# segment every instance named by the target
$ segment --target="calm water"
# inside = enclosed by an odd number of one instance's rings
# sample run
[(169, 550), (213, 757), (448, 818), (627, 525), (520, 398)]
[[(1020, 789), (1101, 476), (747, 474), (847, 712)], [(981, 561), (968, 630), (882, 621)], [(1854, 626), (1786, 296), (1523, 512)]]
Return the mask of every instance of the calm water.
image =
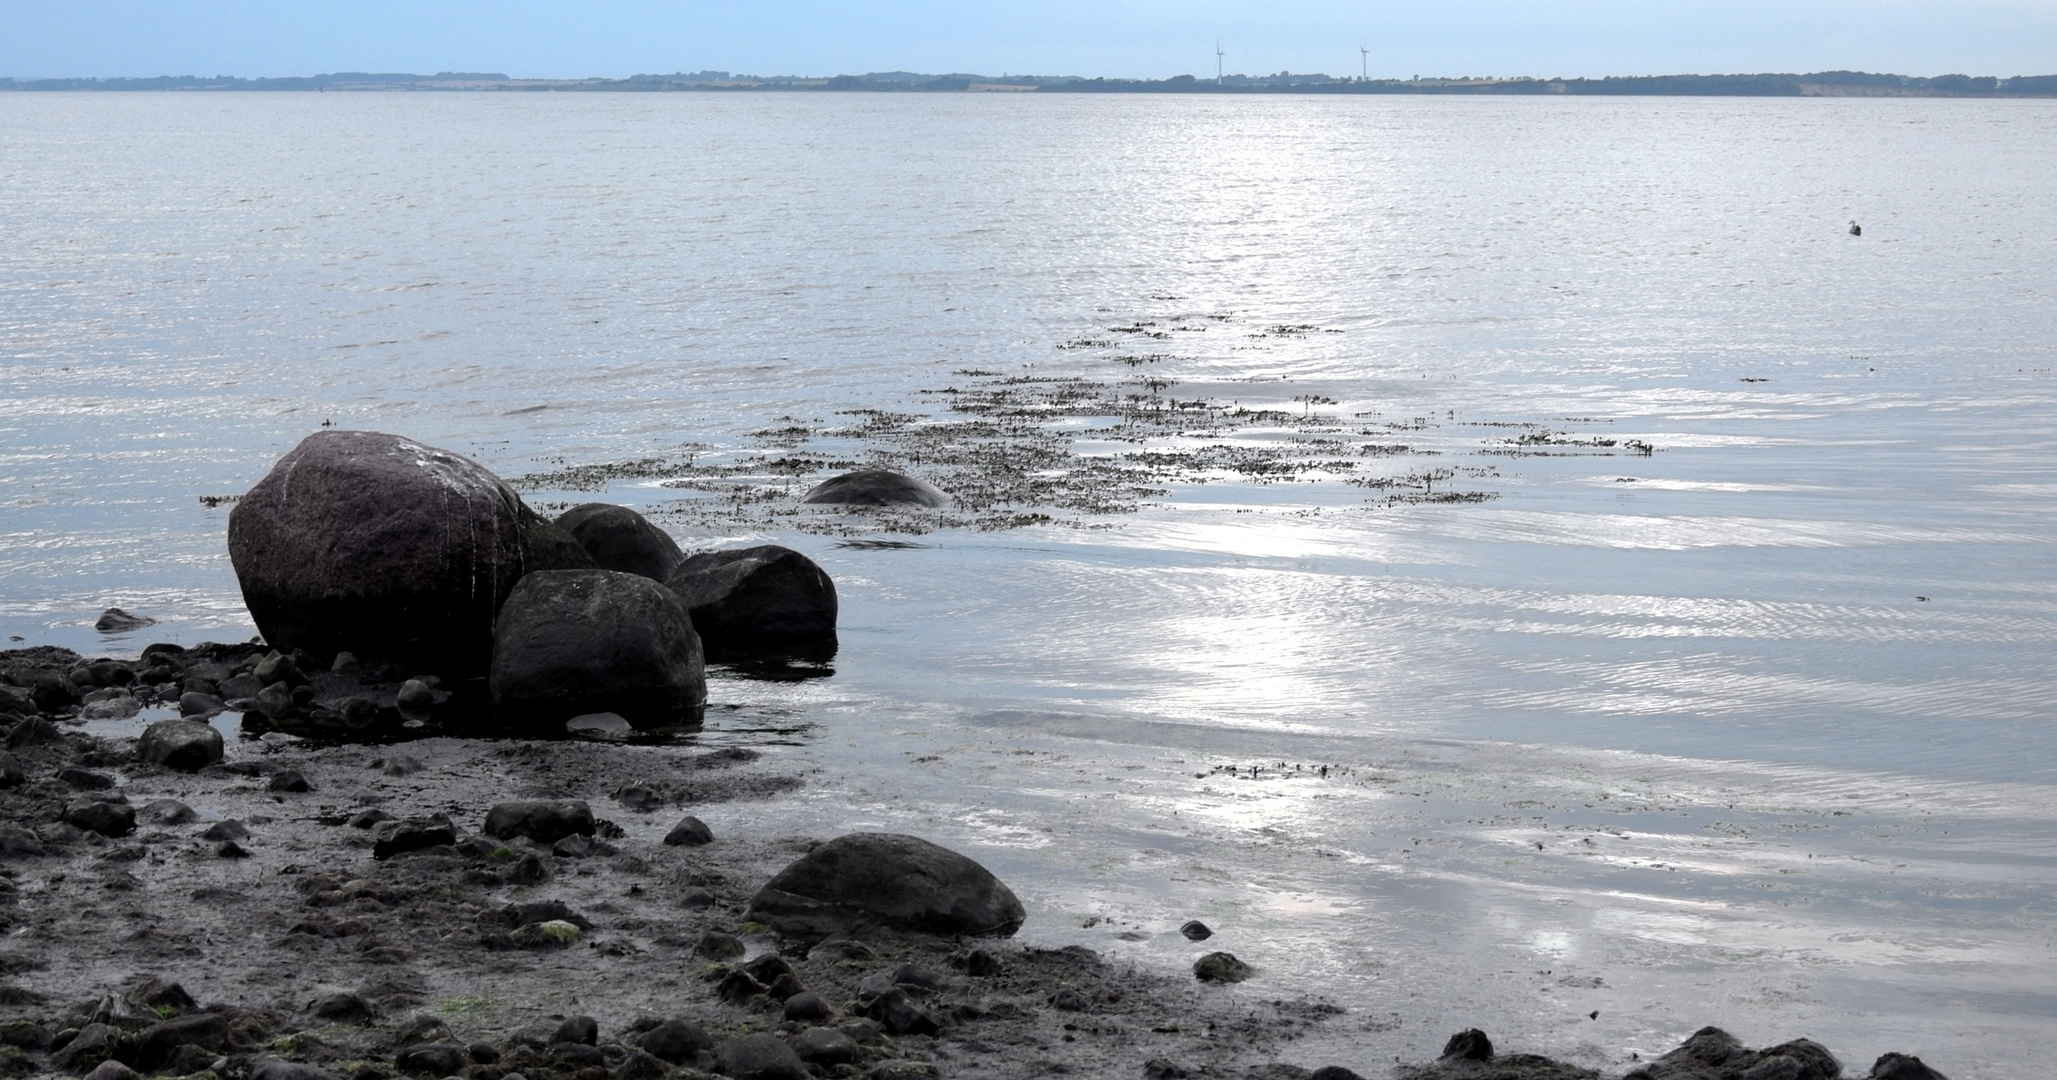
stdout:
[[(718, 833), (911, 829), (972, 850), (1014, 882), (1037, 913), (1025, 934), (1180, 967), (1197, 951), (1168, 930), (1198, 914), (1264, 973), (1240, 993), (1328, 993), (1352, 1012), (1307, 1060), (1372, 1070), (1476, 1023), (1504, 1044), (1618, 1068), (1712, 1021), (1757, 1044), (1810, 1034), (1862, 1068), (1884, 1049), (1916, 1051), (1954, 1076), (2019, 1076), (2057, 1021), (2057, 546), (2057, 375), (2057, 104), (2025, 101), (1532, 101), (816, 96), (116, 95), (0, 95), (0, 631), (107, 652), (249, 634), (208, 496), (239, 493), (320, 422), (398, 432), (472, 454), (504, 475), (700, 448), (710, 461), (758, 447), (751, 431), (865, 408), (928, 413), (959, 368), (1118, 378), (1117, 348), (1056, 348), (1125, 325), (1229, 317), (1148, 345), (1179, 392), (1415, 429), (1405, 440), (1495, 499), (1476, 505), (1390, 505), (1338, 481), (1182, 484), (1139, 513), (1035, 529), (928, 534), (921, 549), (856, 550), (804, 532), (674, 529), (688, 546), (772, 539), (809, 551), (835, 575), (845, 603), (837, 676), (797, 686), (718, 680), (737, 727), (799, 727), (785, 753), (822, 769), (804, 799), (709, 812)], [(1569, 448), (1508, 457), (1508, 431), (1651, 443), (1650, 457)], [(165, 620), (134, 639), (100, 640), (89, 622), (111, 604)], [(661, 512), (679, 492), (628, 481), (603, 496)]]

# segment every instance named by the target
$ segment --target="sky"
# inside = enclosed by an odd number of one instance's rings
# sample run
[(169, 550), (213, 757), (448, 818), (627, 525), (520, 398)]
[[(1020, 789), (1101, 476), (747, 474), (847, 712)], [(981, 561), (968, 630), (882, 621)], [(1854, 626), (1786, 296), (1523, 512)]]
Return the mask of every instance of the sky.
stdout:
[(1852, 69), (1910, 74), (2057, 74), (2057, 0), (1161, 0), (276, 0), (0, 0), (0, 76), (301, 75), (337, 71), (494, 71), (517, 76), (571, 78), (715, 69), (754, 74), (832, 74), (890, 70), (1137, 77), (1212, 74), (1218, 40), (1230, 73), (1316, 72), (1357, 75), (1364, 45), (1373, 77), (1529, 75), (1547, 77)]

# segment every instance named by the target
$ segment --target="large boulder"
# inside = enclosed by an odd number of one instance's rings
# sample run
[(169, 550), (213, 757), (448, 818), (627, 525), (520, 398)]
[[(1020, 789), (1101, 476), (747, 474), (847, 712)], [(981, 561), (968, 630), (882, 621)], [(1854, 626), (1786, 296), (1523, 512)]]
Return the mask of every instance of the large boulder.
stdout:
[(950, 505), (950, 496), (919, 479), (887, 469), (871, 468), (854, 471), (834, 477), (812, 488), (803, 498), (803, 503), (873, 506), (913, 506), (942, 509)]
[(965, 856), (913, 836), (881, 833), (852, 833), (823, 844), (782, 870), (753, 897), (748, 916), (769, 926), (781, 935), (807, 943), (878, 926), (942, 935), (1011, 936), (1023, 923), (1026, 914), (1018, 898), (983, 866)]
[(661, 585), (640, 576), (604, 570), (560, 570), (534, 573), (521, 581), (503, 606), (496, 631), (488, 688), (503, 718), (520, 725), (558, 724), (586, 713), (613, 712), (642, 728), (696, 722), (706, 698), (702, 646), (682, 603)]
[(720, 661), (772, 656), (825, 660), (836, 653), (838, 601), (833, 581), (817, 564), (797, 551), (774, 544), (748, 548), (698, 553), (684, 560), (665, 585), (686, 605), (709, 660)]
[(670, 577), (684, 557), (676, 541), (633, 509), (606, 503), (587, 503), (574, 507), (558, 517), (554, 524), (578, 543), (598, 568), (639, 575), (661, 582)]
[(493, 617), (513, 586), (529, 570), (558, 561), (533, 558), (529, 538), (540, 522), (506, 484), (471, 459), (386, 433), (325, 430), (306, 437), (239, 501), (229, 518), (229, 551), (247, 606), (269, 645), (284, 652), (301, 649), (321, 658), (346, 650), (362, 657), (390, 660), (447, 677), (469, 677), (485, 671), (491, 654)]
[(193, 772), (224, 759), (224, 740), (219, 730), (207, 723), (184, 719), (156, 721), (149, 725), (137, 741), (136, 755), (139, 762), (163, 766), (178, 771)]

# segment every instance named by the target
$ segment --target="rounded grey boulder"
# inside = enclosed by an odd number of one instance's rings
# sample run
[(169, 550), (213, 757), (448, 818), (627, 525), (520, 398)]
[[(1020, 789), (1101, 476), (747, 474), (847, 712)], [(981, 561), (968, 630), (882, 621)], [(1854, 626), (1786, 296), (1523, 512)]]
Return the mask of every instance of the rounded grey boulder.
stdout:
[(186, 719), (153, 721), (137, 740), (136, 755), (139, 762), (158, 765), (178, 771), (193, 772), (222, 760), (224, 755), (224, 740), (219, 731), (210, 724)]
[(504, 719), (519, 725), (561, 725), (571, 717), (612, 711), (640, 728), (697, 722), (706, 696), (702, 647), (687, 612), (676, 596), (649, 578), (607, 570), (560, 570), (531, 573), (512, 591), (501, 611), (495, 634), (488, 689)]
[(873, 506), (916, 506), (930, 508), (943, 508), (950, 505), (950, 496), (919, 479), (887, 469), (870, 468), (839, 475), (817, 485), (804, 496), (803, 503)]
[(720, 1073), (735, 1080), (811, 1080), (811, 1075), (797, 1054), (783, 1041), (773, 1035), (760, 1033), (745, 1035), (724, 1041), (716, 1049)]
[(698, 553), (683, 561), (665, 584), (686, 605), (709, 660), (721, 661), (771, 656), (826, 660), (837, 651), (836, 623), (839, 605), (833, 581), (815, 562), (798, 552), (775, 544), (748, 548)]
[(524, 531), (525, 507), (510, 487), (469, 458), (389, 434), (361, 431), (323, 431), (307, 436), (238, 502), (229, 519), (229, 551), (247, 606), (268, 644), (285, 653), (298, 648), (323, 658), (343, 650), (453, 677), (482, 673), (490, 657), (494, 614), (517, 581), (532, 567)]
[(590, 557), (597, 568), (635, 574), (661, 582), (670, 577), (685, 556), (672, 538), (633, 509), (606, 503), (586, 503), (572, 508), (557, 518), (554, 524), (575, 540)]
[(533, 800), (505, 802), (494, 805), (489, 811), (481, 829), (484, 835), (497, 839), (525, 837), (547, 845), (573, 835), (593, 835), (597, 826), (588, 804), (583, 801), (561, 801)]
[(881, 833), (852, 833), (819, 846), (775, 875), (752, 899), (748, 917), (765, 923), (782, 936), (808, 942), (878, 926), (942, 935), (1011, 935), (1021, 926), (1026, 914), (1018, 898), (983, 866), (965, 856), (913, 836)]

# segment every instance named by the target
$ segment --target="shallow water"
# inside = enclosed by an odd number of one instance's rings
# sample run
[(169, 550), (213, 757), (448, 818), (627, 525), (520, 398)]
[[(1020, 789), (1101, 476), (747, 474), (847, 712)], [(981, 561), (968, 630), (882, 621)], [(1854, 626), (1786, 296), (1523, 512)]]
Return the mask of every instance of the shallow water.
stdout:
[[(222, 548), (225, 505), (320, 422), (395, 431), (471, 454), (506, 476), (664, 455), (735, 461), (767, 446), (758, 432), (797, 421), (824, 451), (866, 453), (844, 409), (947, 415), (936, 394), (966, 368), (1119, 381), (1143, 370), (1185, 394), (1302, 415), (1225, 435), (1238, 446), (1291, 446), (1328, 421), (1417, 451), (1277, 483), (1226, 470), (1121, 515), (1059, 513), (1047, 527), (930, 532), (913, 548), (840, 547), (805, 520), (750, 518), (728, 529), (652, 478), (614, 481), (601, 497), (651, 508), (688, 545), (771, 539), (807, 550), (835, 575), (845, 607), (835, 678), (788, 685), (718, 677), (714, 699), (741, 708), (712, 738), (750, 738), (823, 769), (799, 799), (707, 814), (719, 834), (903, 827), (975, 851), (1031, 901), (1030, 935), (1182, 967), (1197, 950), (1169, 931), (1196, 914), (1262, 972), (1244, 994), (1328, 993), (1351, 1010), (1342, 1035), (1304, 1060), (1371, 1068), (1477, 1024), (1503, 1044), (1620, 1066), (1715, 1022), (1758, 1044), (1809, 1034), (1861, 1067), (1887, 1048), (1917, 1052), (1955, 1076), (2019, 1076), (2056, 1015), (2057, 753), (2050, 748), (2057, 593), (2050, 341), (2057, 340), (2057, 105), (2031, 101), (1519, 101), (800, 96), (78, 95), (0, 97), (0, 629), (28, 640), (110, 652), (250, 634)], [(1412, 505), (1343, 481), (1435, 470), (1489, 502)], [(163, 620), (138, 634), (103, 640), (89, 625), (110, 604)], [(1122, 450), (1081, 430), (1081, 452)]]

